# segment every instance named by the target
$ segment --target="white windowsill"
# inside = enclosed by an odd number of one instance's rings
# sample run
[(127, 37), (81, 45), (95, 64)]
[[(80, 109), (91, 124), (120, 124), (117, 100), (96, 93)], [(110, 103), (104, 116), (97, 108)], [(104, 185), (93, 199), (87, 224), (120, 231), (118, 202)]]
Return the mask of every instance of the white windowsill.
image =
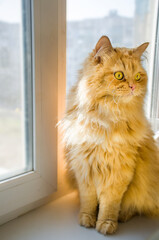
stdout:
[(5, 224), (0, 227), (0, 233), (1, 239), (6, 240), (45, 240), (89, 240), (87, 239), (96, 240), (104, 240), (108, 239), (115, 240), (148, 240), (151, 235), (158, 230), (159, 223), (159, 219), (150, 219), (142, 217), (135, 217), (130, 221), (124, 224), (119, 224), (119, 229), (115, 235), (106, 237), (100, 234), (93, 229), (87, 229), (78, 225), (77, 220), (79, 204), (77, 199), (77, 194), (74, 192), (57, 200), (15, 219)]

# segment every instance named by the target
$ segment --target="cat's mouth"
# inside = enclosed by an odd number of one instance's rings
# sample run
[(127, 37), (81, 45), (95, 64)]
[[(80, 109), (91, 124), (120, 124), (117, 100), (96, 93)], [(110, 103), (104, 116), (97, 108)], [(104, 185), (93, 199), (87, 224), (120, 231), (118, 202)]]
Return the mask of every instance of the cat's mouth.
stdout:
[(134, 95), (134, 91), (131, 91), (131, 92), (126, 95), (126, 96), (130, 96)]
[(132, 87), (126, 88), (128, 87), (121, 85), (123, 86), (118, 86), (116, 89), (116, 91), (117, 95), (123, 97), (121, 96), (126, 97), (127, 97), (131, 96), (136, 95), (136, 89)]
[(134, 95), (134, 91), (133, 90), (129, 91), (122, 91), (118, 90), (117, 93), (118, 96), (125, 97)]

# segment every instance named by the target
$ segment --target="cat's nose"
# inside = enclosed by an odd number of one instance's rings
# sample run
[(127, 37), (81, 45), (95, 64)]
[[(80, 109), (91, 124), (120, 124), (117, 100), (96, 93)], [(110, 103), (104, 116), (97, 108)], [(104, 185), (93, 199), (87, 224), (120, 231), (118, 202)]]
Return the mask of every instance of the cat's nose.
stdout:
[(136, 86), (134, 85), (136, 84), (130, 84), (129, 87), (130, 87), (133, 92)]

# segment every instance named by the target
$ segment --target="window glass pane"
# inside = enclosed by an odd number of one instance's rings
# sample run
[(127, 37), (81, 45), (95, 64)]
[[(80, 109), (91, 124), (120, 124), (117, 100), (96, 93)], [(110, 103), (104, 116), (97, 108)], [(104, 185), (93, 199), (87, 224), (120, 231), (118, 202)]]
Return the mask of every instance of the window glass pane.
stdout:
[(143, 62), (144, 66), (145, 66), (149, 76), (148, 91), (146, 106), (146, 111), (150, 111), (150, 100), (152, 81), (152, 68), (154, 56), (153, 53), (153, 49), (155, 36), (157, 11), (156, 10), (158, 0), (111, 0), (67, 0), (67, 92), (73, 84), (77, 81), (78, 71), (81, 67), (81, 64), (88, 54), (95, 46), (99, 38), (103, 35), (107, 35), (110, 39), (114, 47), (128, 47), (133, 48), (145, 42), (150, 42), (148, 49), (148, 59)]
[(30, 1), (24, 0), (23, 1), (17, 0), (0, 0), (0, 74), (0, 150), (0, 181), (16, 175), (29, 171), (33, 168), (32, 163), (32, 99), (31, 66), (31, 42), (30, 11)]

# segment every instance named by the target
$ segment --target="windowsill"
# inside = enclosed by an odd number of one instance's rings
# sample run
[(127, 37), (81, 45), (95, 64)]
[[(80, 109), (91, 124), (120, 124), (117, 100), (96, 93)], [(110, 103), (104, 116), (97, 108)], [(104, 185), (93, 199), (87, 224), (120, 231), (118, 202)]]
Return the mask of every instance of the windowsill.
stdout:
[[(95, 240), (106, 239), (110, 239), (110, 236), (106, 237), (100, 234), (93, 229), (87, 229), (79, 226), (77, 221), (78, 217), (78, 208), (79, 204), (77, 199), (77, 194), (74, 192), (46, 205), (35, 210), (31, 212), (17, 218), (5, 224), (0, 227), (0, 233), (1, 239), (6, 240), (45, 240), (43, 239), (50, 240), (76, 240), (76, 239), (80, 240), (97, 239)], [(158, 230), (159, 223), (159, 219), (150, 219), (142, 217), (135, 217), (130, 221), (124, 224), (119, 224), (119, 229), (115, 235), (111, 236), (111, 240), (147, 240), (153, 234)]]

